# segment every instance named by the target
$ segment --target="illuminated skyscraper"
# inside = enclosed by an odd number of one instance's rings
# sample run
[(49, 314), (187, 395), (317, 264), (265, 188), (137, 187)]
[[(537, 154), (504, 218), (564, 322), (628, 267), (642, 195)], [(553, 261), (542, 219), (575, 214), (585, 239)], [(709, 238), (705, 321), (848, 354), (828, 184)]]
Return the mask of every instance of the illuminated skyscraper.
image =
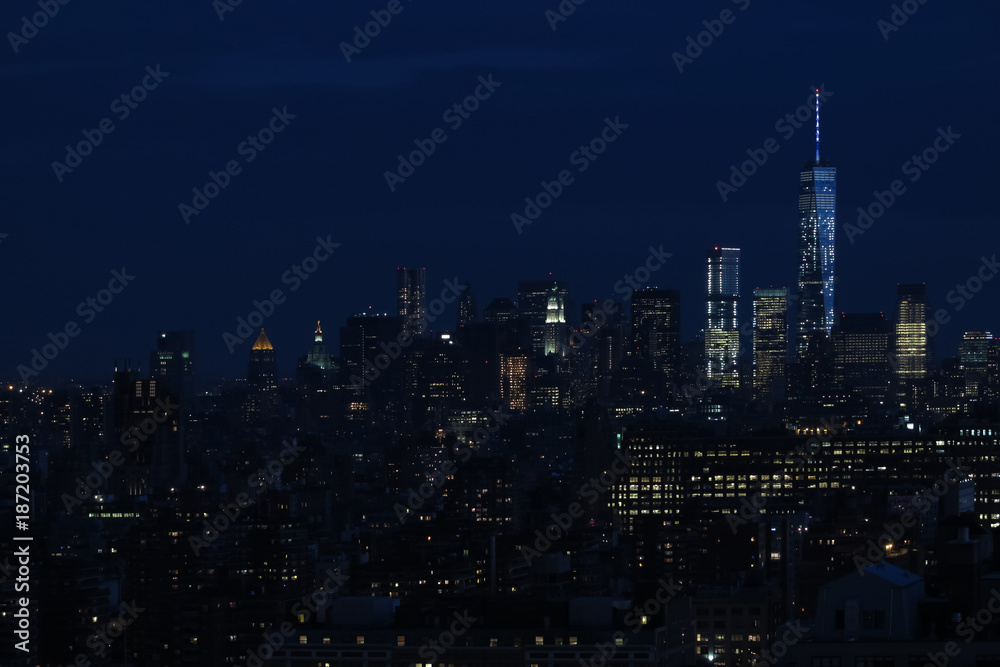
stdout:
[(426, 273), (424, 268), (397, 268), (397, 293), (398, 315), (402, 318), (404, 327), (412, 333), (422, 333), (425, 326), (426, 304)]
[(554, 294), (561, 302), (564, 316), (569, 313), (572, 306), (569, 296), (569, 287), (564, 281), (554, 280), (522, 281), (518, 283), (518, 301), (517, 306), (524, 346), (537, 356), (544, 356), (546, 352), (546, 325), (549, 315), (550, 298)]
[(646, 288), (634, 292), (631, 301), (631, 320), (634, 349), (637, 355), (654, 369), (663, 373), (670, 383), (678, 380), (681, 344), (680, 339), (680, 291), (654, 288)]
[(959, 360), (965, 383), (964, 396), (969, 399), (979, 399), (986, 398), (987, 394), (988, 365), (990, 348), (993, 344), (993, 338), (990, 332), (982, 331), (966, 331), (959, 346)]
[(506, 409), (513, 411), (523, 411), (527, 408), (528, 378), (530, 366), (530, 360), (528, 356), (523, 354), (516, 354), (510, 355), (500, 354), (500, 374), (501, 380), (500, 393)]
[(930, 311), (924, 284), (899, 284), (897, 288), (897, 303), (895, 329), (895, 347), (894, 364), (896, 368), (897, 397), (902, 404), (911, 405), (923, 395), (922, 388), (927, 378), (930, 355), (930, 347), (927, 327)]
[(890, 325), (881, 313), (848, 314), (844, 313), (832, 334), (834, 355), (833, 379), (837, 387), (847, 395), (864, 397), (868, 401), (881, 404), (889, 399), (891, 386), (891, 375), (889, 357), (892, 336)]
[(836, 169), (828, 162), (820, 160), (819, 139), (819, 89), (816, 93), (816, 147), (815, 160), (806, 163), (800, 174), (800, 182), (798, 206), (799, 212), (798, 320), (797, 335), (797, 352), (802, 356), (808, 348), (810, 339), (814, 334), (830, 335), (834, 320), (834, 274), (836, 210)]
[(711, 382), (725, 386), (738, 386), (739, 328), (738, 315), (740, 250), (736, 248), (723, 248), (715, 247), (707, 251), (707, 294), (706, 309), (707, 317), (705, 335), (706, 373)]
[(247, 384), (248, 394), (244, 409), (244, 423), (249, 426), (262, 426), (278, 415), (279, 399), (277, 389), (277, 367), (275, 350), (262, 328), (260, 334), (251, 349), (248, 367)]
[(755, 398), (768, 402), (784, 398), (787, 386), (787, 361), (788, 347), (787, 332), (788, 292), (786, 288), (758, 288), (754, 290), (753, 313), (753, 381)]
[(565, 356), (567, 345), (566, 341), (567, 333), (566, 328), (565, 303), (557, 288), (553, 286), (549, 293), (546, 314), (544, 333), (544, 352), (546, 356), (550, 355)]

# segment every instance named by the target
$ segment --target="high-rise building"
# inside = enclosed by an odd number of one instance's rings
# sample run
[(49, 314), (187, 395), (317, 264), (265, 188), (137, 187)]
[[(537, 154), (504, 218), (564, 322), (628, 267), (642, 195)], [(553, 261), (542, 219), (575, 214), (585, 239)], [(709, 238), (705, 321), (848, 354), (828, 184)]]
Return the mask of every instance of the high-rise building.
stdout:
[(163, 331), (157, 336), (156, 349), (151, 353), (150, 366), (151, 379), (157, 380), (162, 390), (176, 395), (184, 407), (184, 413), (190, 413), (194, 407), (190, 404), (196, 392), (196, 361), (195, 331), (191, 330)]
[(739, 383), (738, 360), (740, 347), (738, 314), (740, 249), (715, 247), (707, 251), (707, 285), (705, 342), (706, 374), (710, 382), (724, 386), (738, 387)]
[(476, 300), (470, 285), (466, 284), (463, 289), (458, 303), (457, 322), (457, 327), (461, 327), (476, 323), (478, 320), (478, 313)]
[(758, 288), (754, 290), (753, 313), (753, 381), (755, 398), (767, 402), (784, 399), (787, 388), (787, 365), (788, 343), (787, 334), (788, 292), (787, 288)]
[(500, 395), (506, 409), (513, 411), (524, 411), (527, 407), (528, 383), (528, 377), (530, 369), (530, 358), (524, 354), (500, 354)]
[(545, 280), (541, 281), (522, 281), (518, 283), (518, 315), (521, 322), (524, 346), (537, 356), (544, 356), (546, 352), (546, 324), (549, 314), (550, 297), (554, 294), (562, 304), (564, 316), (571, 311), (571, 304), (568, 285), (564, 281), (554, 280)]
[(274, 349), (263, 328), (250, 351), (247, 379), (248, 396), (244, 409), (244, 423), (249, 426), (262, 426), (278, 415), (279, 398), (277, 388), (277, 365)]
[(839, 390), (852, 396), (860, 396), (871, 403), (882, 404), (889, 399), (891, 388), (890, 352), (892, 337), (891, 326), (882, 313), (847, 314), (843, 313), (840, 322), (833, 332), (834, 368), (833, 372), (834, 382)]
[(544, 331), (544, 352), (546, 356), (550, 355), (565, 356), (567, 349), (567, 335), (565, 305), (565, 300), (560, 294), (558, 289), (554, 285), (550, 291), (548, 299)]
[(301, 405), (299, 416), (313, 429), (328, 429), (333, 422), (334, 410), (334, 387), (339, 370), (338, 364), (328, 352), (323, 341), (323, 332), (319, 321), (317, 321), (313, 344), (307, 354), (299, 358), (297, 366), (297, 391)]
[(426, 272), (424, 268), (397, 268), (397, 294), (398, 314), (402, 319), (404, 327), (412, 333), (417, 334), (422, 333), (425, 326), (426, 304)]
[(801, 171), (798, 206), (799, 212), (799, 243), (797, 352), (802, 356), (809, 346), (810, 338), (817, 334), (829, 335), (834, 322), (834, 277), (836, 210), (836, 170), (829, 162), (820, 160), (819, 139), (819, 89), (816, 93), (816, 145), (815, 160), (807, 162)]
[(894, 360), (898, 400), (902, 403), (911, 406), (923, 396), (923, 386), (928, 376), (931, 351), (927, 323), (930, 316), (925, 284), (898, 284), (897, 289), (897, 302), (895, 327)]
[(668, 382), (675, 382), (679, 380), (681, 343), (680, 336), (680, 291), (661, 289), (650, 287), (633, 292), (631, 303), (631, 323), (633, 344), (636, 355), (650, 367), (664, 374)]
[(987, 397), (988, 363), (990, 355), (990, 349), (993, 345), (993, 338), (990, 332), (982, 331), (966, 331), (959, 346), (959, 359), (965, 385), (964, 396), (969, 399), (982, 399)]

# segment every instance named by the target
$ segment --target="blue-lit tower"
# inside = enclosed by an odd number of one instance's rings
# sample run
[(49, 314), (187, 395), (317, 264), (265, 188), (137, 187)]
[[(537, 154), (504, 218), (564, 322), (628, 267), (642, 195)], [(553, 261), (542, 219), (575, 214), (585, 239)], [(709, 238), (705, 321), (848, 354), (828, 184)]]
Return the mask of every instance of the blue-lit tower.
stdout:
[(799, 207), (798, 327), (796, 344), (799, 356), (805, 353), (811, 338), (818, 333), (829, 337), (834, 321), (834, 277), (836, 209), (836, 169), (828, 162), (820, 160), (819, 93), (816, 89), (816, 147), (815, 160), (806, 163), (800, 174)]

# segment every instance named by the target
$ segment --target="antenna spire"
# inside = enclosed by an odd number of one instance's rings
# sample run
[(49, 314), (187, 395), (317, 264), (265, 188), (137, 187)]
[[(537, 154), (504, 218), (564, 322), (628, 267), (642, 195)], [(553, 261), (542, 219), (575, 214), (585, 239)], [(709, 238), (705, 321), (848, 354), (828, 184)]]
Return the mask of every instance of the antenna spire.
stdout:
[(820, 162), (820, 122), (819, 109), (820, 105), (819, 94), (819, 89), (816, 89), (815, 104), (816, 126), (816, 162)]

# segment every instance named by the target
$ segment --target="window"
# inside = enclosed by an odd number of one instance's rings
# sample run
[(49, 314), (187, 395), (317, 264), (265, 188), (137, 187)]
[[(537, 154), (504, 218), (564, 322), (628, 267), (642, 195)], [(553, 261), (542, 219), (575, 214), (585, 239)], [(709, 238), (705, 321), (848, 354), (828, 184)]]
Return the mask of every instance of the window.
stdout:
[(885, 627), (885, 610), (872, 610), (870, 611), (864, 611), (862, 615), (862, 628), (867, 630), (882, 629)]
[(834, 629), (844, 629), (845, 623), (845, 613), (844, 609), (836, 609), (834, 616)]

